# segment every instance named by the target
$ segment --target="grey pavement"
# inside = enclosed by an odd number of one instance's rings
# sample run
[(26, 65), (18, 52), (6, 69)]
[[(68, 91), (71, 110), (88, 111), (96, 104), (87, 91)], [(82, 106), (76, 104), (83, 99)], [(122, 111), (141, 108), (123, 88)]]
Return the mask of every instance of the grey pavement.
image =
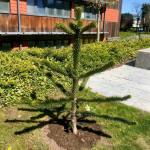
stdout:
[(123, 65), (123, 66), (106, 71), (102, 73), (98, 74), (95, 75), (90, 78), (86, 86), (91, 88), (93, 92), (96, 92), (101, 94), (105, 96), (124, 96), (129, 95), (133, 96), (128, 100), (123, 102), (125, 104), (150, 112), (150, 70), (147, 70), (134, 67), (126, 65)]

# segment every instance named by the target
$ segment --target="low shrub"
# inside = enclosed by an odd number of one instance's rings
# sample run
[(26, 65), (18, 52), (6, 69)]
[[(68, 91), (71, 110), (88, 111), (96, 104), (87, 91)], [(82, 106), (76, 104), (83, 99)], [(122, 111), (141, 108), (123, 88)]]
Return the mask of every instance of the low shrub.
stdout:
[[(18, 52), (0, 52), (0, 105), (8, 105), (12, 104), (25, 103), (34, 104), (34, 103), (46, 100), (47, 98), (63, 96), (58, 87), (57, 90), (55, 84), (50, 78), (49, 80), (48, 73), (51, 70), (42, 61), (47, 61), (51, 63), (56, 68), (60, 67), (65, 72), (68, 68), (72, 67), (71, 64), (72, 58), (71, 53), (71, 49), (72, 48), (68, 47), (63, 49), (55, 50), (48, 48), (43, 49), (39, 48), (30, 48), (26, 50)], [(86, 44), (82, 46), (82, 51), (80, 57), (83, 59), (80, 59), (80, 66), (79, 73), (83, 73), (90, 70), (95, 68), (98, 66), (102, 66), (113, 60), (117, 64), (121, 64), (126, 62), (131, 59), (132, 59), (136, 56), (137, 50), (144, 48), (150, 47), (150, 39), (142, 39), (144, 40), (117, 41), (105, 43), (98, 43)], [(72, 85), (70, 80), (66, 82), (66, 78), (62, 75), (61, 76), (54, 72), (53, 73), (56, 82), (63, 82), (65, 89)]]
[(44, 72), (34, 64), (35, 60), (36, 59), (31, 57), (25, 52), (20, 52), (14, 53), (8, 52), (10, 53), (5, 53), (1, 52), (0, 55), (0, 101), (0, 105), (5, 105), (18, 103), (23, 102), (21, 103), (26, 103), (33, 102), (33, 100), (37, 99), (41, 100), (45, 99), (45, 95), (51, 91), (52, 88), (54, 92), (54, 88), (51, 81), (45, 76)]

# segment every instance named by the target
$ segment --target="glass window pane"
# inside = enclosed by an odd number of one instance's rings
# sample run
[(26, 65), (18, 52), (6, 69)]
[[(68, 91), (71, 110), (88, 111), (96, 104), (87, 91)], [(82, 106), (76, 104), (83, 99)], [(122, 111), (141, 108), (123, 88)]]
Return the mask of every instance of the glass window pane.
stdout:
[(33, 0), (27, 0), (27, 13), (30, 14), (35, 14), (35, 1)]
[(9, 11), (9, 0), (0, 0), (0, 12), (8, 13)]
[(64, 17), (70, 17), (70, 1), (65, 1), (64, 6), (65, 4)]
[(55, 3), (55, 7), (61, 9), (64, 7), (64, 1), (60, 0), (56, 0)]
[(46, 15), (51, 16), (49, 15), (54, 15), (54, 7), (55, 1), (53, 0), (47, 0), (46, 7), (45, 9)]
[(28, 11), (27, 9), (28, 14), (37, 15), (55, 16), (58, 17), (65, 17), (69, 18), (70, 16), (70, 1), (68, 0), (63, 1), (65, 0), (27, 0), (27, 7)]
[(54, 0), (47, 0), (47, 5), (50, 6), (54, 4)]
[(46, 15), (51, 16), (52, 15), (53, 17), (54, 13), (54, 9), (52, 8), (46, 7), (45, 9)]
[(94, 9), (90, 8), (85, 8), (84, 11), (84, 18), (87, 19), (96, 19), (96, 11), (95, 13)]
[(41, 15), (45, 15), (45, 5), (43, 0), (36, 0), (36, 14)]
[(64, 2), (61, 0), (56, 0), (55, 4), (56, 12), (56, 16), (63, 16), (63, 12)]

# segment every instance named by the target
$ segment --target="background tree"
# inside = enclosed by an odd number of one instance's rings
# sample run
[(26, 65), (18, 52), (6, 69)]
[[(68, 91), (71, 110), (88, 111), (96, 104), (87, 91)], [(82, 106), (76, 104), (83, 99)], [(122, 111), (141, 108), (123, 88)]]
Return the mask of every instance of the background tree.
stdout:
[(85, 0), (87, 4), (87, 6), (94, 9), (97, 15), (97, 42), (101, 41), (100, 40), (100, 31), (101, 27), (100, 24), (101, 26), (100, 22), (102, 19), (102, 14), (104, 14), (103, 23), (103, 33), (104, 35), (105, 27), (105, 16), (107, 5), (108, 4), (112, 4), (116, 2), (116, 0), (108, 0), (110, 1), (106, 0), (105, 1), (103, 0), (89, 0), (87, 1)]
[(101, 29), (100, 24), (102, 13), (104, 13), (105, 10), (103, 9), (107, 7), (104, 7), (107, 5), (103, 4), (101, 0), (89, 0), (87, 3), (87, 7), (93, 8), (95, 11), (97, 15), (97, 42), (101, 41), (100, 40), (100, 27)]
[(120, 28), (122, 31), (126, 31), (130, 30), (133, 24), (133, 15), (129, 13), (125, 13), (121, 15), (121, 23)]
[(146, 31), (150, 31), (150, 4), (143, 4), (142, 7), (141, 11), (142, 9), (142, 24), (145, 32)]
[(133, 5), (133, 10), (136, 17), (140, 18), (141, 16), (141, 4), (136, 2), (134, 2)]
[(134, 2), (133, 5), (133, 9), (136, 19), (136, 30), (139, 38), (140, 40), (140, 34), (139, 30), (141, 25), (141, 4), (136, 2)]

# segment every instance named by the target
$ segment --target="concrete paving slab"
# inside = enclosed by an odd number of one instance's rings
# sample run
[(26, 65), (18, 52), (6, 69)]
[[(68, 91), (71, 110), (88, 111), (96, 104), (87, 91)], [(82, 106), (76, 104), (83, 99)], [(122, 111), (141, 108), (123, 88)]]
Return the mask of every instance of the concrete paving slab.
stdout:
[(150, 58), (150, 48), (146, 48), (148, 49), (143, 49), (138, 51), (138, 54), (136, 60), (136, 65), (135, 63), (136, 67), (147, 69), (150, 70), (150, 60), (149, 62)]
[(124, 102), (125, 104), (150, 112), (150, 70), (147, 70), (134, 67), (126, 65), (123, 65), (123, 66), (113, 69), (106, 71), (100, 74), (97, 74), (91, 77), (88, 82), (87, 85), (87, 87), (89, 87), (93, 90), (91, 91), (97, 92), (103, 95), (108, 96), (125, 96), (130, 94), (132, 97), (132, 98)]

